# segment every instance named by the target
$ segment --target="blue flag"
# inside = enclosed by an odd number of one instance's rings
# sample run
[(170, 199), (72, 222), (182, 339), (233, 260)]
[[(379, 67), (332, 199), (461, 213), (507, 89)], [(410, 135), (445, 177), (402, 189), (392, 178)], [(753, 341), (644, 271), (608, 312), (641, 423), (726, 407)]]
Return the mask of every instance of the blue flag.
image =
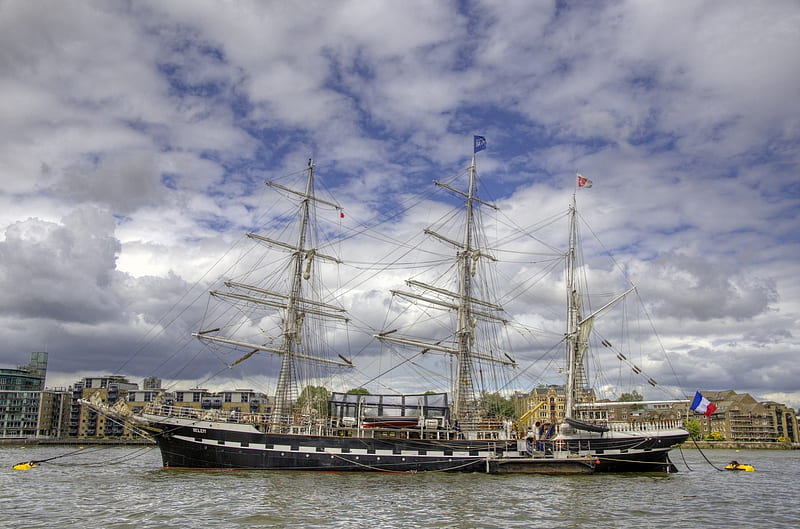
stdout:
[(476, 153), (482, 150), (486, 149), (486, 141), (485, 137), (476, 135), (475, 137), (474, 135), (474, 153)]

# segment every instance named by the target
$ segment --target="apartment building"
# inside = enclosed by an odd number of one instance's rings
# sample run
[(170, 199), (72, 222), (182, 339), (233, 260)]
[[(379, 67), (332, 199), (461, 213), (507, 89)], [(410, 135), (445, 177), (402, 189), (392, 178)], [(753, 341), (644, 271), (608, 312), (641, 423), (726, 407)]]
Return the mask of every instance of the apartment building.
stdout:
[(86, 377), (73, 384), (71, 393), (72, 398), (67, 435), (73, 437), (123, 437), (131, 435), (128, 427), (119, 421), (111, 419), (80, 403), (79, 400), (90, 400), (94, 399), (111, 406), (120, 399), (128, 401), (128, 392), (138, 390), (138, 384), (130, 382), (126, 377), (117, 375), (108, 375), (101, 377)]
[(703, 436), (716, 432), (720, 433), (725, 440), (733, 442), (774, 442), (781, 438), (793, 443), (800, 442), (797, 429), (797, 417), (795, 411), (782, 404), (771, 402), (759, 402), (747, 393), (738, 394), (732, 390), (722, 391), (702, 391), (703, 395), (716, 405), (716, 411), (709, 417), (698, 414), (692, 416), (701, 422)]
[(47, 360), (47, 352), (32, 352), (30, 363), (13, 369), (0, 369), (0, 415), (0, 438), (18, 438), (33, 437), (38, 434), (40, 404), (45, 383)]

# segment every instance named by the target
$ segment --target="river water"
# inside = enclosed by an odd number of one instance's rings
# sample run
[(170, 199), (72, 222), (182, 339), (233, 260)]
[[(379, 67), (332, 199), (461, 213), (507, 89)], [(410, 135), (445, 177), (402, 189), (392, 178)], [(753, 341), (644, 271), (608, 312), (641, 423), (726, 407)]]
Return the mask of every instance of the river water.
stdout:
[[(656, 528), (718, 527), (733, 528), (794, 528), (800, 526), (798, 503), (800, 496), (800, 451), (673, 450), (672, 458), (680, 473), (668, 475), (613, 475), (561, 476), (460, 474), (302, 473), (257, 471), (235, 472), (207, 472), (163, 470), (157, 448), (88, 446), (75, 454), (52, 460), (29, 470), (12, 470), (13, 464), (68, 454), (75, 447), (0, 447), (0, 527), (23, 529), (43, 528), (126, 529), (174, 528), (233, 529), (269, 527), (284, 528), (593, 528), (651, 527)], [(755, 465), (757, 472), (716, 471), (732, 459)]]

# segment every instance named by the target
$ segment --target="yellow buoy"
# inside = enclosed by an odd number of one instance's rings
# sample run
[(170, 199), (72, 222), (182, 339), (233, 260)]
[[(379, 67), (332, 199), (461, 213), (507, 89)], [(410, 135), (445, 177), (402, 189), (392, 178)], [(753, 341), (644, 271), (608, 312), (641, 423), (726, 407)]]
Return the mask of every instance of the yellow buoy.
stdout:
[(23, 462), (25, 463), (20, 463), (13, 466), (14, 471), (15, 470), (27, 470), (35, 467), (39, 465), (33, 462)]

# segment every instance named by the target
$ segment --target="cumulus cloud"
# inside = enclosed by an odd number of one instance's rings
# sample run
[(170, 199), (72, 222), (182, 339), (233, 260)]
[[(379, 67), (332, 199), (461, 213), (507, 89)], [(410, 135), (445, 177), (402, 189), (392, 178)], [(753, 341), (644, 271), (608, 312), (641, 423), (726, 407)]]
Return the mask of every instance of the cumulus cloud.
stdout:
[(722, 263), (701, 257), (671, 253), (662, 255), (647, 264), (647, 275), (643, 278), (642, 287), (660, 301), (659, 311), (666, 315), (695, 319), (702, 321), (718, 318), (730, 318), (734, 320), (750, 319), (771, 310), (778, 299), (776, 287), (773, 280), (758, 278), (738, 270), (729, 263)]
[(114, 236), (114, 219), (106, 212), (85, 205), (64, 218), (60, 224), (33, 219), (18, 222), (7, 227), (4, 241), (0, 242), (0, 254), (3, 264), (0, 283), (7, 294), (2, 301), (2, 313), (16, 315), (27, 318), (46, 318), (64, 322), (96, 323), (117, 317), (119, 307), (123, 302), (114, 289), (115, 262), (121, 246)]
[[(603, 242), (594, 242), (586, 231), (588, 274), (605, 288), (617, 287), (593, 257), (612, 250), (619, 266), (647, 295), (685, 385), (710, 385), (800, 400), (785, 373), (793, 373), (800, 290), (795, 273), (798, 188), (788, 176), (797, 172), (800, 123), (794, 92), (799, 83), (800, 10), (792, 1), (752, 5), (684, 4), (666, 1), (571, 5), (489, 0), (474, 2), (341, 2), (306, 5), (202, 0), (124, 4), (40, 2), (4, 2), (0, 8), (0, 233), (0, 270), (2, 334), (0, 360), (16, 366), (45, 340), (61, 373), (83, 373), (128, 355), (140, 360), (116, 363), (137, 374), (172, 357), (185, 366), (196, 350), (179, 339), (202, 317), (202, 309), (173, 309), (198, 296), (198, 289), (228, 265), (239, 234), (286, 213), (263, 198), (263, 181), (303, 170), (309, 157), (316, 160), (320, 185), (332, 190), (354, 224), (341, 251), (361, 264), (434, 221), (452, 198), (440, 195), (408, 216), (398, 213), (435, 179), (450, 178), (467, 166), (473, 133), (487, 136), (489, 148), (480, 154), (481, 197), (503, 206), (509, 224), (528, 227), (566, 207), (577, 170), (596, 182), (579, 196), (579, 208)], [(560, 276), (553, 270), (539, 289), (515, 296), (508, 305), (538, 325), (559, 325)], [(377, 293), (400, 281), (398, 271), (349, 288), (354, 304), (365, 308), (360, 318), (373, 324), (383, 302)], [(519, 262), (503, 272), (510, 285), (533, 270), (533, 264)], [(200, 356), (193, 377), (216, 371), (221, 361), (215, 356)], [(731, 354), (741, 371), (759, 367), (749, 383), (723, 364)], [(383, 220), (381, 238), (363, 239), (362, 226)], [(174, 366), (159, 373), (187, 380)], [(661, 379), (670, 366), (651, 363)], [(691, 367), (704, 355), (708, 372)]]

